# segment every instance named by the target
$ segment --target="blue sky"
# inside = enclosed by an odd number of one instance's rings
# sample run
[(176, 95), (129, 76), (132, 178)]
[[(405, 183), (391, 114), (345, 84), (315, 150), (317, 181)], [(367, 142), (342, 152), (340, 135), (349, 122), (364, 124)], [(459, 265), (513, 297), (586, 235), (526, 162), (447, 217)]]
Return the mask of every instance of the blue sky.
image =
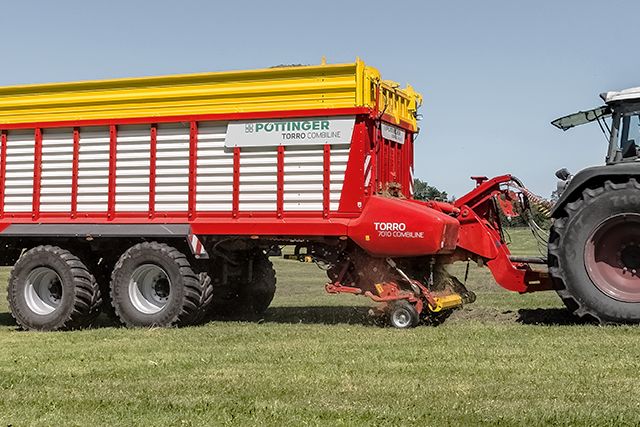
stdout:
[(454, 195), (460, 196), (473, 187), (469, 175), (515, 174), (533, 190), (547, 197), (555, 187), (554, 171), (564, 165), (573, 171), (603, 162), (606, 144), (596, 124), (563, 133), (548, 124), (556, 117), (600, 104), (598, 93), (640, 85), (640, 56), (635, 48), (640, 35), (640, 1), (545, 0), (531, 1), (345, 1), (190, 1), (37, 1), (3, 2), (0, 85), (264, 67), (284, 63), (316, 64), (324, 54), (330, 62), (350, 62), (357, 56), (380, 69), (384, 78), (411, 84), (424, 95), (423, 118), (416, 152), (417, 176)]

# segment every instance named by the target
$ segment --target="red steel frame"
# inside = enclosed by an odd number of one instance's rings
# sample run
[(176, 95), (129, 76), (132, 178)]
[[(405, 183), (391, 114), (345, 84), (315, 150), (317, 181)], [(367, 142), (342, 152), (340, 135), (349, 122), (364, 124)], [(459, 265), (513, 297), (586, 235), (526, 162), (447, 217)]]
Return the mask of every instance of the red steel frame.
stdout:
[(475, 189), (456, 200), (452, 207), (459, 210), (458, 219), (461, 225), (458, 237), (458, 248), (469, 252), (487, 260), (487, 265), (491, 271), (497, 283), (508, 290), (524, 293), (553, 289), (553, 285), (547, 273), (532, 270), (528, 264), (511, 262), (509, 249), (500, 236), (501, 226), (499, 222), (491, 223), (487, 218), (491, 216), (490, 212), (494, 207), (493, 200), (502, 194), (501, 185), (511, 183), (512, 175), (503, 175), (490, 179), (479, 181)]
[[(38, 129), (41, 135), (43, 129), (50, 128), (71, 127), (78, 130), (78, 135), (73, 137), (79, 139), (80, 127), (109, 125), (110, 137), (108, 199), (107, 212), (85, 212), (80, 217), (77, 213), (77, 185), (74, 185), (75, 212), (72, 205), (69, 213), (59, 212), (48, 212), (43, 214), (39, 213), (39, 201), (40, 193), (39, 184), (41, 172), (34, 167), (34, 213), (4, 213), (4, 188), (0, 188), (2, 197), (0, 205), (0, 213), (4, 219), (9, 214), (13, 222), (27, 222), (37, 216), (42, 223), (53, 223), (72, 219), (79, 222), (98, 223), (107, 221), (112, 222), (142, 222), (159, 220), (157, 222), (177, 223), (193, 220), (196, 213), (195, 200), (196, 177), (190, 174), (189, 210), (185, 212), (164, 212), (160, 219), (155, 211), (155, 187), (151, 183), (156, 176), (150, 177), (150, 193), (149, 208), (148, 212), (134, 212), (120, 213), (116, 211), (116, 178), (115, 173), (117, 157), (117, 125), (148, 124), (153, 128), (159, 123), (182, 122), (189, 122), (192, 126), (200, 121), (207, 121), (332, 116), (354, 115), (361, 118), (380, 119), (379, 114), (367, 107), (348, 108), (241, 113), (156, 117), (122, 118), (66, 121), (0, 124), (0, 130), (4, 136), (2, 141), (6, 146), (7, 130), (24, 129)], [(338, 215), (349, 219), (361, 210), (364, 200), (364, 190), (361, 178), (355, 180), (353, 176), (354, 169), (362, 169), (362, 164), (357, 164), (364, 156), (364, 145), (379, 136), (374, 132), (373, 138), (362, 129), (368, 126), (363, 120), (357, 118), (348, 166), (338, 212), (329, 213), (325, 187), (330, 193), (330, 184), (323, 185), (323, 206), (322, 217), (326, 219)], [(255, 212), (239, 212), (239, 148), (234, 150), (234, 174), (232, 218), (252, 217), (271, 217), (271, 213)], [(289, 216), (301, 218), (315, 217), (316, 213), (304, 212), (287, 212), (283, 210), (278, 218)], [(6, 169), (6, 153), (3, 149), (1, 156), (5, 161), (0, 163), (0, 186), (4, 187), (4, 175), (2, 171)], [(202, 218), (225, 218), (228, 214), (222, 212), (202, 212)], [(194, 170), (198, 160), (190, 156), (190, 169)], [(195, 138), (190, 138), (190, 154), (197, 141), (197, 134)], [(373, 169), (370, 187), (374, 187), (374, 177), (381, 175)], [(401, 121), (400, 125), (412, 132), (412, 125)], [(372, 157), (372, 168), (383, 162)], [(330, 178), (330, 170), (325, 170), (323, 174), (324, 178)], [(383, 119), (393, 122), (393, 117), (383, 115)], [(34, 158), (35, 164), (39, 166), (41, 158)], [(151, 163), (155, 160), (151, 149)]]
[[(149, 209), (144, 212), (116, 212), (116, 201), (117, 126), (139, 124), (149, 125), (152, 133), (157, 136), (157, 123), (188, 122), (192, 128), (196, 128), (199, 121), (230, 121), (235, 120), (353, 115), (359, 120), (363, 117), (370, 117), (371, 111), (368, 107), (350, 108), (220, 114), (156, 117), (123, 118), (8, 124), (0, 124), (0, 132), (2, 136), (2, 149), (0, 155), (0, 215), (6, 222), (0, 223), (0, 229), (4, 229), (11, 223), (30, 223), (36, 218), (41, 223), (66, 223), (70, 221), (80, 223), (187, 223), (196, 221), (195, 193), (197, 178), (194, 172), (189, 175), (189, 210), (185, 212), (155, 212), (155, 168), (150, 173)], [(34, 172), (33, 213), (5, 212), (4, 203), (6, 164), (6, 147), (9, 130), (32, 129), (42, 135), (42, 129), (68, 127), (74, 128), (74, 150), (78, 149), (82, 127), (109, 126), (109, 151), (108, 203), (106, 212), (84, 212), (78, 216), (77, 207), (77, 157), (74, 163), (72, 198), (73, 202), (69, 212), (49, 212), (43, 213), (39, 212), (41, 151), (37, 146), (34, 156)], [(241, 212), (239, 208), (240, 168), (240, 148), (234, 148), (234, 155), (232, 212), (196, 212), (199, 219), (212, 225), (207, 228), (214, 232), (231, 232), (244, 234), (243, 230), (252, 229), (261, 233), (281, 233), (285, 230), (284, 234), (309, 234), (309, 224), (317, 224), (319, 219), (328, 220), (332, 217), (354, 218), (360, 210), (352, 199), (362, 200), (363, 194), (356, 194), (351, 187), (356, 182), (349, 178), (349, 170), (345, 175), (344, 195), (348, 195), (349, 203), (344, 204), (342, 199), (338, 212), (306, 212), (282, 211), (278, 217), (278, 212)], [(344, 234), (344, 224), (334, 221), (323, 226), (322, 233), (334, 235)], [(197, 136), (190, 138), (190, 170), (195, 170), (197, 165), (194, 148), (197, 144)], [(153, 149), (155, 139), (151, 136), (150, 165), (157, 160)], [(229, 216), (237, 221), (235, 226), (228, 228)], [(360, 146), (360, 138), (355, 136), (351, 146)], [(243, 223), (242, 218), (250, 218), (253, 227)], [(350, 156), (349, 164), (354, 163)], [(190, 137), (194, 133), (190, 128)]]
[(328, 219), (330, 208), (330, 159), (330, 144), (325, 144), (323, 148), (323, 217)]
[(278, 146), (277, 151), (277, 205), (276, 209), (278, 218), (282, 218), (284, 210), (284, 166), (285, 146)]
[[(377, 158), (374, 145), (372, 142), (375, 138), (377, 128), (373, 127), (372, 129), (365, 129), (366, 135), (368, 139), (365, 143), (364, 149), (369, 159), (369, 165), (363, 172), (363, 183), (365, 195), (369, 195), (375, 193), (375, 189), (377, 180)], [(369, 180), (367, 186), (367, 179)]]
[(188, 215), (189, 219), (194, 219), (196, 212), (196, 197), (197, 175), (197, 154), (198, 132), (198, 126), (196, 121), (190, 121), (190, 128), (189, 151), (189, 173), (188, 196)]
[[(9, 130), (33, 128), (36, 135), (36, 149), (34, 157), (33, 213), (4, 213), (4, 203), (0, 203), (0, 213), (7, 223), (0, 223), (0, 230), (11, 223), (32, 222), (35, 218), (42, 223), (133, 223), (190, 223), (195, 227), (213, 233), (307, 234), (322, 230), (323, 235), (344, 235), (346, 222), (360, 214), (366, 202), (366, 195), (375, 193), (376, 166), (386, 162), (373, 155), (372, 149), (377, 145), (375, 139), (381, 137), (375, 126), (376, 115), (368, 108), (355, 108), (222, 114), (164, 117), (116, 119), (14, 124), (0, 124), (3, 145), (0, 157), (0, 197), (3, 201), (6, 167), (6, 146)], [(287, 151), (283, 146), (278, 149), (278, 187), (277, 208), (275, 212), (253, 212), (241, 211), (239, 205), (240, 177), (240, 148), (233, 149), (233, 191), (231, 212), (196, 211), (198, 122), (216, 120), (268, 119), (272, 118), (295, 117), (343, 116), (353, 114), (356, 118), (338, 211), (330, 211), (331, 182), (330, 145), (325, 145), (323, 153), (323, 208), (320, 212), (284, 211), (284, 157)], [(188, 122), (190, 126), (189, 151), (189, 175), (188, 208), (187, 212), (157, 212), (155, 208), (157, 145), (157, 124), (177, 121)], [(150, 166), (148, 210), (143, 212), (117, 212), (116, 207), (116, 187), (117, 145), (118, 125), (145, 124), (150, 126)], [(41, 139), (43, 129), (72, 127), (73, 131), (73, 156), (71, 202), (70, 212), (39, 212), (40, 187)], [(107, 212), (77, 212), (78, 200), (78, 168), (82, 126), (109, 126), (109, 170)], [(368, 189), (364, 188), (364, 158), (371, 152), (372, 178)], [(311, 225), (315, 226), (320, 222), (328, 221), (318, 229), (308, 230)], [(234, 225), (229, 224), (230, 217), (235, 221)]]
[(73, 129), (73, 149), (72, 166), (71, 199), (71, 218), (77, 218), (77, 208), (78, 188), (79, 166), (80, 133), (79, 128), (75, 127)]
[(233, 169), (232, 208), (232, 214), (233, 218), (237, 218), (239, 214), (239, 198), (240, 176), (240, 147), (235, 147), (233, 151)]
[(36, 128), (35, 131), (34, 162), (33, 188), (32, 207), (32, 218), (35, 219), (39, 218), (40, 214), (41, 177), (42, 173), (42, 132), (41, 128)]
[(150, 128), (150, 164), (149, 187), (149, 210), (148, 215), (151, 220), (155, 215), (155, 205), (156, 183), (156, 172), (157, 150), (157, 124), (153, 123)]
[[(190, 123), (189, 160), (190, 173), (189, 178), (189, 208), (187, 212), (166, 212), (163, 220), (171, 222), (171, 217), (178, 216), (182, 220), (190, 213), (195, 214), (195, 200), (197, 181), (197, 144), (198, 122), (203, 121), (257, 119), (354, 115), (358, 117), (356, 127), (366, 127), (362, 117), (368, 117), (371, 109), (363, 107), (352, 108), (263, 112), (182, 116), (71, 121), (12, 124), (0, 124), (3, 148), (0, 159), (5, 159), (4, 163), (0, 161), (0, 176), (6, 165), (6, 145), (9, 131), (19, 129), (34, 129), (36, 140), (34, 159), (36, 166), (41, 163), (41, 141), (43, 129), (72, 127), (73, 137), (72, 205), (77, 210), (77, 170), (82, 127), (107, 125), (109, 129), (109, 171), (108, 204), (107, 212), (93, 212), (83, 213), (82, 217), (93, 222), (106, 215), (111, 221), (127, 217), (136, 218), (155, 216), (155, 170), (153, 166), (157, 159), (157, 127), (159, 123), (186, 122)], [(150, 157), (149, 210), (145, 212), (132, 212), (120, 213), (115, 210), (116, 188), (117, 141), (118, 125), (145, 124), (150, 126)], [(246, 213), (240, 212), (238, 199), (240, 171), (240, 148), (234, 148), (234, 201), (233, 216), (241, 217)], [(283, 146), (278, 151), (280, 189), (284, 190), (284, 160), (285, 150)], [(57, 219), (71, 217), (71, 212), (49, 212), (40, 214), (42, 219), (53, 218)], [(34, 198), (36, 203), (40, 195), (38, 189), (41, 173), (39, 168), (34, 168)], [(282, 217), (290, 214), (301, 217), (318, 215), (307, 212), (285, 212), (282, 207)], [(354, 132), (353, 144), (358, 145), (363, 136), (361, 131)], [(13, 219), (24, 220), (26, 213), (11, 213)], [(330, 178), (330, 165), (327, 161), (323, 176)], [(250, 217), (270, 216), (270, 213), (252, 212)], [(207, 212), (207, 216), (225, 216), (228, 214)], [(325, 148), (324, 158), (330, 154), (330, 146)], [(4, 179), (0, 179), (0, 194), (4, 186)], [(279, 205), (283, 206), (284, 202), (281, 193)], [(330, 191), (330, 185), (322, 187)], [(5, 208), (0, 203), (0, 212)], [(326, 214), (324, 208), (321, 215)]]
[[(0, 130), (22, 129), (74, 127), (97, 126), (126, 125), (144, 125), (154, 123), (185, 123), (207, 121), (226, 121), (260, 119), (294, 118), (307, 117), (362, 115), (370, 115), (372, 110), (367, 107), (353, 107), (348, 108), (270, 111), (262, 112), (238, 113), (207, 114), (172, 116), (159, 117), (155, 116), (149, 117), (99, 119), (20, 123), (8, 123), (0, 124)], [(400, 125), (411, 131), (411, 125), (405, 123)]]
[(364, 165), (366, 156), (366, 152), (372, 142), (370, 138), (369, 129), (374, 125), (365, 118), (356, 118), (351, 146), (348, 159), (338, 212), (342, 215), (350, 214), (359, 214), (365, 202), (364, 175)]
[(0, 148), (0, 217), (4, 217), (5, 184), (6, 172), (6, 161), (7, 139), (7, 131), (3, 130), (0, 134), (0, 141), (1, 139)]
[(110, 139), (109, 160), (108, 194), (108, 199), (107, 218), (111, 219), (115, 216), (116, 186), (116, 173), (117, 151), (117, 126), (112, 124), (109, 128)]
[[(364, 171), (364, 158), (375, 145), (375, 138), (380, 135), (373, 130), (375, 116), (369, 108), (357, 107), (355, 108), (288, 111), (275, 111), (260, 113), (245, 113), (97, 120), (15, 124), (0, 124), (3, 148), (0, 157), (0, 197), (4, 197), (4, 176), (6, 168), (6, 144), (9, 130), (32, 128), (37, 135), (35, 155), (33, 205), (33, 213), (4, 213), (4, 203), (0, 203), (0, 213), (17, 223), (30, 222), (37, 216), (40, 223), (68, 222), (97, 223), (107, 222), (122, 223), (141, 223), (145, 222), (176, 223), (199, 221), (223, 221), (230, 216), (234, 219), (251, 218), (254, 222), (258, 219), (266, 224), (270, 222), (298, 219), (304, 224), (313, 224), (319, 219), (355, 218), (365, 204)], [(240, 170), (240, 148), (234, 148), (233, 169), (233, 197), (231, 212), (196, 212), (197, 168), (197, 126), (199, 121), (257, 119), (297, 117), (338, 116), (355, 115), (356, 121), (338, 211), (331, 211), (330, 206), (331, 179), (330, 146), (324, 146), (323, 189), (323, 208), (321, 212), (297, 212), (284, 210), (284, 157), (287, 151), (283, 148), (278, 149), (278, 199), (276, 212), (244, 212), (239, 210)], [(180, 121), (190, 123), (189, 187), (187, 212), (163, 212), (160, 216), (155, 208), (155, 164), (157, 160), (157, 124)], [(118, 125), (145, 124), (150, 125), (150, 154), (149, 209), (144, 212), (117, 212), (116, 207), (116, 187), (117, 141)], [(41, 171), (37, 166), (41, 164), (41, 144), (42, 128), (72, 127), (74, 146), (72, 177), (71, 204), (69, 212), (40, 212), (39, 207)], [(109, 168), (107, 212), (77, 212), (79, 151), (82, 127), (109, 125)], [(375, 168), (384, 161), (371, 157), (372, 174), (370, 189), (374, 187), (377, 174)], [(344, 230), (335, 222), (327, 228), (335, 230), (332, 234), (340, 234)]]

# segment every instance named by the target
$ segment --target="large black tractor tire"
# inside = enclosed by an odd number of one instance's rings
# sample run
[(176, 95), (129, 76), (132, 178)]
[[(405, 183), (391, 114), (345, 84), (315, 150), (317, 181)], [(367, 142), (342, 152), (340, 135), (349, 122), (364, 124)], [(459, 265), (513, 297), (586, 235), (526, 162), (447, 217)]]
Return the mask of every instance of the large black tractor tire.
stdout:
[(565, 207), (566, 216), (555, 220), (551, 230), (549, 244), (549, 270), (559, 295), (569, 310), (580, 317), (591, 318), (603, 323), (635, 323), (640, 321), (640, 184), (633, 178), (626, 182), (617, 184), (607, 180), (602, 187), (585, 189), (580, 198)]
[(194, 271), (185, 255), (167, 244), (154, 242), (144, 242), (131, 247), (120, 257), (112, 272), (110, 290), (111, 301), (117, 316), (124, 325), (131, 327), (161, 327), (194, 325), (200, 321), (210, 299), (210, 281), (204, 281)]
[(48, 245), (33, 248), (23, 254), (13, 267), (8, 284), (8, 301), (13, 316), (23, 329), (48, 331), (76, 329), (89, 326), (99, 313), (102, 300), (99, 287), (94, 277), (80, 259), (65, 249)]
[(212, 316), (253, 317), (263, 315), (273, 300), (276, 290), (276, 273), (270, 260), (261, 250), (251, 254), (252, 268), (250, 281), (236, 279), (227, 285), (215, 287), (210, 311)]

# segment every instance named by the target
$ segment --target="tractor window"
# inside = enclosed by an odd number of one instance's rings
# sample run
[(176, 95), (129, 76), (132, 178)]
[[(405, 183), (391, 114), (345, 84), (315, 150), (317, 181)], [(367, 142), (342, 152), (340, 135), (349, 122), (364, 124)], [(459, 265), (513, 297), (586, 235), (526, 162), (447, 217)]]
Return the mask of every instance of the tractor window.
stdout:
[(625, 158), (624, 153), (631, 151), (635, 152), (635, 148), (640, 145), (640, 118), (637, 112), (633, 114), (623, 116), (620, 137), (620, 148)]

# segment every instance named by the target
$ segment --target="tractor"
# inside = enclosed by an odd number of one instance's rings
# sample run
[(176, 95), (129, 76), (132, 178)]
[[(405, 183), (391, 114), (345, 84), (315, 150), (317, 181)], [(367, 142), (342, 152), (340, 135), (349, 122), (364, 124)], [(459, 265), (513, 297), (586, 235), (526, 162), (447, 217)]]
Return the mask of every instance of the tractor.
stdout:
[(581, 111), (555, 120), (551, 124), (565, 131), (576, 126), (596, 121), (609, 142), (605, 165), (586, 168), (573, 175), (565, 169), (557, 171), (559, 196), (551, 212), (553, 220), (548, 243), (548, 267), (556, 290), (569, 310), (580, 317), (592, 318), (602, 323), (635, 323), (640, 321), (640, 183), (638, 179), (640, 172), (640, 87), (616, 92), (607, 92), (600, 95), (605, 105), (586, 111)]

